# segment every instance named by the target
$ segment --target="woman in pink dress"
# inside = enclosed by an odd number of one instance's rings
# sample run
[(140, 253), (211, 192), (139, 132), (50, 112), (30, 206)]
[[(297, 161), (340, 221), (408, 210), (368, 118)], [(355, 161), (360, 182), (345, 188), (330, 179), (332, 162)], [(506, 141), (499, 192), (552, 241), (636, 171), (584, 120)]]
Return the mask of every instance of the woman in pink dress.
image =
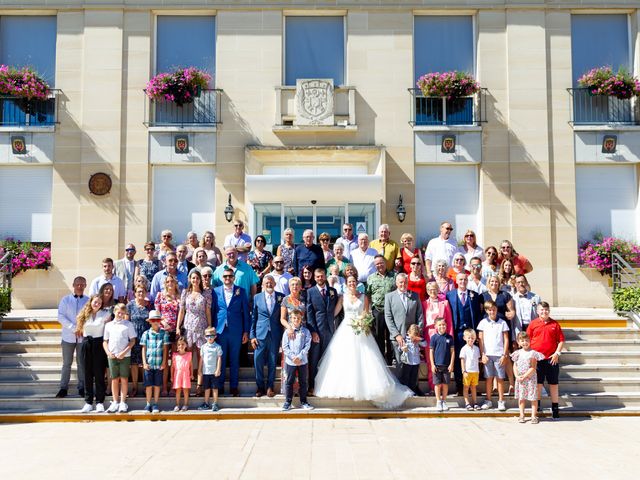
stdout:
[(423, 337), (427, 343), (425, 359), (427, 359), (428, 380), (431, 391), (433, 391), (433, 381), (431, 368), (429, 364), (429, 346), (431, 337), (436, 333), (435, 322), (436, 318), (444, 318), (447, 326), (446, 334), (453, 335), (453, 325), (451, 308), (447, 300), (440, 297), (438, 285), (434, 282), (428, 282), (426, 288), (428, 297), (423, 303), (423, 309), (425, 317)]

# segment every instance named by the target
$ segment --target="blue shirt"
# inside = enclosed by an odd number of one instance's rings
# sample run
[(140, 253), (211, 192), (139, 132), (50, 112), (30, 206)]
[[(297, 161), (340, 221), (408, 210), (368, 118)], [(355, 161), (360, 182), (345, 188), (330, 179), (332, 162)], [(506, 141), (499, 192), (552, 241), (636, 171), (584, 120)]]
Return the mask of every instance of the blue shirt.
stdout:
[[(158, 293), (164, 290), (164, 283), (166, 278), (168, 274), (166, 269), (160, 271), (155, 274), (151, 283), (150, 292), (151, 298), (155, 299)], [(175, 275), (177, 279), (180, 292), (187, 286), (188, 281), (187, 272), (182, 272), (178, 271)]]
[(423, 340), (414, 344), (409, 335), (406, 335), (405, 340), (406, 351), (403, 351), (401, 358), (402, 363), (409, 365), (420, 365), (420, 349), (426, 347), (427, 343)]
[[(260, 279), (254, 270), (246, 263), (238, 259), (234, 273), (234, 284), (244, 289), (250, 301), (251, 299), (251, 289), (252, 285), (259, 283)], [(227, 266), (226, 262), (216, 268), (213, 274), (212, 281), (214, 288), (223, 285), (222, 276), (224, 271)]]
[(219, 359), (223, 355), (222, 348), (216, 342), (210, 343), (207, 341), (200, 349), (202, 361), (202, 375), (211, 375), (215, 374), (217, 367)]
[(170, 345), (168, 332), (161, 330), (157, 332), (151, 328), (144, 332), (140, 341), (140, 345), (146, 346), (146, 360), (151, 369), (158, 369), (162, 366), (164, 345)]
[(454, 346), (453, 336), (445, 333), (444, 335), (437, 333), (431, 337), (430, 344), (430, 349), (433, 350), (434, 362), (436, 366), (449, 366), (451, 361), (451, 350)]
[(282, 338), (282, 346), (286, 364), (292, 366), (296, 366), (293, 359), (298, 358), (300, 359), (300, 365), (308, 364), (308, 355), (311, 344), (311, 333), (306, 327), (302, 326), (300, 328), (294, 330), (295, 335), (294, 339), (290, 339), (286, 330), (285, 331)]

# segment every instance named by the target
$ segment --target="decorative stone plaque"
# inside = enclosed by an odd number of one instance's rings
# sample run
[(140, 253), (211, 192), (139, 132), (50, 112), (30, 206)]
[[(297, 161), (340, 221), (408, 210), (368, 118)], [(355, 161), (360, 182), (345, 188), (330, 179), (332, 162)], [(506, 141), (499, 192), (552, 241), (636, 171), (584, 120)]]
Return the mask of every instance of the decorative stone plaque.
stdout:
[(89, 180), (89, 189), (92, 194), (100, 196), (108, 194), (110, 192), (112, 185), (112, 181), (109, 175), (103, 172), (99, 172), (92, 175)]
[(309, 125), (334, 125), (334, 90), (333, 79), (298, 79), (296, 83), (295, 105), (296, 113), (294, 124), (302, 126)]

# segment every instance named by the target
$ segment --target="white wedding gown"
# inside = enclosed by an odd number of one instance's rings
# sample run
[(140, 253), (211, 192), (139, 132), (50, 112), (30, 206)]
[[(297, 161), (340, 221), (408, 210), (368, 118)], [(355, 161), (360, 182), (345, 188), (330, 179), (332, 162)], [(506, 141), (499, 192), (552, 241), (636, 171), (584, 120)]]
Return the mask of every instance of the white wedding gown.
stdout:
[(351, 398), (355, 400), (367, 400), (382, 408), (397, 408), (413, 393), (410, 389), (400, 384), (396, 377), (390, 373), (373, 336), (363, 334), (355, 335), (351, 326), (351, 320), (362, 314), (364, 307), (363, 296), (352, 301), (349, 293), (345, 293), (343, 299), (344, 319), (334, 334), (320, 362), (315, 382), (315, 393), (316, 397), (341, 398)]

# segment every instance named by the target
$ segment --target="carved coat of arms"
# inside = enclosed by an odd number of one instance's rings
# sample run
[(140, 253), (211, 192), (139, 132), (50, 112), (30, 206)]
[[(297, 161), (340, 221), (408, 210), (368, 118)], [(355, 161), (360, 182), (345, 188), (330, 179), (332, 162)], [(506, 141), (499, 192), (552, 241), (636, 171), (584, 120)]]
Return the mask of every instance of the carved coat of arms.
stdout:
[(296, 83), (296, 93), (295, 97), (296, 115), (295, 125), (334, 125), (334, 92), (333, 79), (298, 79)]

